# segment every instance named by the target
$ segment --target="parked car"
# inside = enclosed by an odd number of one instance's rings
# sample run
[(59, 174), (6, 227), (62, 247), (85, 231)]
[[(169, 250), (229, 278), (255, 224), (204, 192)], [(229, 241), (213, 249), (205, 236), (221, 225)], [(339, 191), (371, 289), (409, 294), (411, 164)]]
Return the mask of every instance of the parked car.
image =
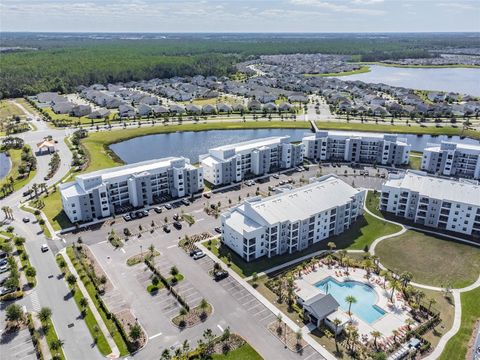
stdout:
[(41, 246), (41, 250), (42, 252), (46, 252), (50, 249), (49, 248), (47, 244), (42, 244)]
[(164, 207), (168, 210), (172, 209), (172, 205), (169, 203), (165, 204)]
[(173, 216), (173, 220), (178, 221), (179, 220), (179, 216), (176, 212)]
[(158, 206), (156, 207), (154, 207), (154, 211), (157, 213), (162, 213), (162, 208)]
[(7, 263), (2, 264), (4, 265), (0, 265), (0, 273), (3, 273), (9, 270), (10, 268), (9, 264)]
[(206, 256), (206, 254), (202, 251), (201, 251), (197, 253), (193, 256), (194, 261), (195, 260), (197, 260), (202, 258)]
[(219, 281), (223, 279), (228, 277), (229, 275), (229, 273), (227, 271), (223, 270), (219, 270), (214, 272), (214, 279), (215, 281)]
[(216, 232), (220, 234), (222, 231), (220, 227), (216, 227), (214, 228), (215, 232)]
[(148, 216), (149, 214), (148, 210), (144, 209), (139, 211), (144, 215), (142, 216)]
[(29, 221), (31, 220), (27, 217), (25, 217), (21, 220), (25, 223), (31, 222)]
[(176, 220), (173, 224), (174, 227), (178, 230), (182, 229), (182, 225), (181, 222), (177, 221)]
[(0, 288), (0, 296), (2, 296), (13, 292), (14, 290), (13, 288), (9, 288), (4, 286)]
[(195, 254), (200, 253), (203, 251), (201, 250), (197, 248), (198, 249), (194, 249), (190, 251), (190, 257), (193, 257)]
[(183, 205), (188, 206), (190, 205), (190, 201), (187, 199), (182, 199), (181, 202)]
[(279, 179), (280, 175), (278, 174), (273, 174), (272, 177), (276, 179)]
[(130, 215), (130, 217), (132, 220), (137, 218), (137, 214), (136, 216), (135, 212), (132, 212), (128, 215)]
[(29, 196), (32, 192), (32, 190), (28, 190), (22, 193), (24, 194), (21, 194), (25, 197)]
[(138, 218), (142, 218), (146, 215), (143, 213), (144, 212), (140, 210), (135, 213)]
[(203, 196), (208, 199), (212, 198), (211, 197), (211, 193), (204, 193)]
[(125, 221), (129, 221), (132, 220), (131, 216), (129, 214), (125, 214), (123, 217)]
[(167, 226), (169, 225), (164, 225), (163, 227), (163, 231), (166, 233), (170, 233), (171, 231), (169, 227)]

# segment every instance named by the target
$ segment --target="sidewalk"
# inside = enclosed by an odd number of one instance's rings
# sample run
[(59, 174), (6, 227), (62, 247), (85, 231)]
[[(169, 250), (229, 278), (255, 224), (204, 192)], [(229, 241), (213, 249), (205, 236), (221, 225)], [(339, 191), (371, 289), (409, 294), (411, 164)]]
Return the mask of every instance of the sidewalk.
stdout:
[(77, 285), (82, 294), (88, 301), (89, 306), (101, 330), (105, 336), (108, 343), (112, 350), (112, 354), (107, 357), (112, 358), (118, 358), (120, 353), (120, 352), (111, 335), (96, 307), (92, 301), (87, 290), (84, 285), (66, 252), (66, 248), (63, 248), (60, 252), (64, 258), (66, 262), (70, 272), (78, 279)]
[[(266, 307), (275, 315), (282, 313), (282, 319), (286, 325), (290, 327), (294, 332), (301, 328), (296, 324), (285, 314), (280, 311), (277, 307), (272, 304), (251, 286), (246, 280), (242, 278), (236, 273), (228, 267), (225, 267), (231, 277), (232, 277), (236, 280), (252, 295)], [(327, 360), (334, 360), (337, 359), (317, 342), (308, 334), (304, 334), (303, 339), (315, 350)], [(213, 260), (219, 263), (223, 262), (219, 259), (201, 243), (197, 243), (198, 247), (202, 250)]]

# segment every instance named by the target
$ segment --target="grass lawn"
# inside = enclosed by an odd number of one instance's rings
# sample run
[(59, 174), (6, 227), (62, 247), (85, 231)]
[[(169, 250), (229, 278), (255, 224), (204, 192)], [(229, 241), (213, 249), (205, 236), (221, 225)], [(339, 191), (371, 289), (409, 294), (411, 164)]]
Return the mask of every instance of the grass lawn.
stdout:
[(217, 360), (262, 360), (263, 358), (258, 354), (254, 348), (247, 343), (238, 348), (226, 354), (221, 355), (217, 354), (212, 355), (212, 359)]
[(59, 230), (73, 226), (73, 225), (63, 211), (62, 207), (60, 191), (58, 190), (54, 192), (50, 192), (48, 196), (44, 196), (41, 198), (44, 203), (44, 207), (41, 209), (49, 220), (50, 223), (55, 230)]
[(145, 126), (131, 129), (117, 130), (98, 132), (91, 132), (88, 137), (82, 140), (82, 143), (85, 148), (89, 158), (89, 163), (86, 170), (88, 172), (111, 167), (121, 165), (120, 160), (115, 158), (108, 149), (108, 145), (130, 139), (135, 137), (163, 133), (168, 133), (182, 131), (223, 130), (234, 129), (269, 128), (310, 128), (310, 123), (303, 121), (294, 122), (292, 121), (285, 122), (279, 121), (251, 121), (249, 122), (232, 122), (174, 125)]
[(102, 318), (120, 352), (120, 356), (124, 356), (129, 354), (127, 346), (118, 330), (116, 325), (113, 320), (108, 318), (106, 313), (100, 305), (99, 301), (96, 296), (97, 292), (93, 284), (90, 280), (83, 267), (81, 263), (75, 258), (72, 247), (67, 247), (67, 254), (72, 262), (86, 289), (98, 312)]
[[(384, 240), (376, 248), (376, 253), (382, 264), (389, 268), (400, 272), (409, 270), (413, 275), (413, 281), (419, 283), (442, 287), (449, 285), (455, 288), (464, 287), (474, 282), (480, 274), (480, 249), (469, 245), (454, 242), (441, 237), (428, 235), (418, 231), (410, 230), (400, 236)], [(448, 256), (448, 263), (445, 262)]]
[(359, 69), (355, 70), (342, 72), (334, 73), (314, 74), (305, 74), (305, 76), (315, 76), (322, 77), (341, 76), (345, 76), (357, 74), (366, 73), (371, 71), (369, 66), (361, 66)]
[(36, 173), (36, 170), (32, 171), (25, 177), (21, 179), (18, 179), (19, 173), (19, 167), (22, 163), (21, 154), (22, 156), (22, 149), (12, 149), (8, 151), (10, 155), (10, 159), (12, 164), (11, 168), (9, 172), (0, 182), (0, 187), (5, 183), (9, 182), (9, 178), (12, 177), (14, 180), (13, 188), (14, 186), (14, 192), (26, 185), (32, 180)]
[[(92, 124), (92, 119), (91, 119), (86, 116), (81, 117), (77, 117), (71, 116), (67, 114), (56, 114), (52, 109), (47, 107), (48, 108), (44, 108), (44, 111), (50, 116), (52, 120), (65, 120), (69, 122), (75, 123), (80, 122), (80, 124), (88, 124), (88, 125)], [(104, 118), (100, 118), (102, 119), (93, 119), (93, 123), (104, 123)], [(109, 120), (113, 120), (113, 119), (115, 112), (111, 111), (110, 115), (108, 116)]]
[(452, 327), (454, 318), (454, 305), (445, 296), (443, 292), (429, 290), (422, 288), (417, 288), (426, 294), (425, 301), (428, 305), (429, 299), (435, 299), (436, 303), (432, 305), (432, 309), (439, 311), (442, 322), (438, 325), (432, 330), (424, 334), (424, 338), (431, 342), (433, 347), (437, 346), (438, 343), (441, 337)]
[[(83, 319), (85, 322), (93, 339), (97, 338), (96, 345), (101, 354), (105, 356), (111, 354), (112, 350), (109, 345), (102, 331), (101, 331), (95, 318), (93, 315), (89, 306), (87, 306)], [(75, 301), (79, 310), (82, 311), (82, 308), (80, 304), (80, 300), (84, 297), (81, 292), (77, 287), (73, 295)], [(58, 254), (56, 258), (57, 264), (63, 259), (63, 255)], [(66, 277), (70, 274), (68, 269), (64, 277)], [(69, 285), (70, 289), (73, 288)], [(81, 281), (78, 278), (77, 281)], [(95, 331), (96, 328), (99, 331)]]
[(421, 156), (415, 155), (410, 154), (409, 161), (409, 166), (410, 168), (415, 170), (419, 170), (421, 166), (422, 158)]
[(464, 130), (460, 127), (456, 128), (452, 127), (438, 127), (430, 126), (426, 127), (414, 126), (398, 125), (376, 124), (368, 124), (340, 122), (318, 121), (316, 123), (319, 129), (330, 130), (346, 130), (370, 132), (395, 133), (416, 134), (446, 135), (456, 136), (464, 136), (479, 140), (480, 138), (480, 132), (472, 130)]
[(9, 101), (5, 100), (1, 100), (0, 103), (0, 121), (2, 121), (12, 117), (13, 116), (20, 116), (24, 115), (24, 114), (19, 107)]
[(222, 244), (221, 246), (219, 240), (212, 241), (211, 251), (225, 263), (228, 263), (227, 257), (230, 252), (232, 260), (231, 269), (238, 273), (241, 277), (246, 277), (250, 276), (255, 272), (259, 273), (270, 268), (315, 252), (321, 250), (328, 250), (327, 243), (331, 241), (335, 242), (337, 249), (343, 248), (361, 250), (367, 245), (369, 246), (375, 239), (381, 236), (394, 233), (400, 230), (399, 226), (379, 220), (368, 214), (366, 214), (354, 223), (349, 230), (344, 233), (317, 243), (302, 251), (270, 258), (264, 257), (252, 262), (247, 263), (242, 258)]
[(441, 360), (466, 359), (466, 356), (468, 348), (468, 344), (472, 335), (475, 323), (480, 317), (480, 308), (479, 304), (480, 294), (480, 288), (461, 294), (462, 313), (460, 329), (454, 337), (449, 340), (439, 359)]
[(55, 341), (59, 340), (51, 319), (47, 320), (47, 325), (46, 338), (50, 351), (52, 355), (57, 356), (58, 360), (65, 360), (65, 356), (62, 348), (56, 349), (58, 350), (53, 350), (50, 345), (54, 341)]
[[(31, 209), (25, 206), (21, 206), (21, 209), (24, 211), (34, 214), (35, 217), (37, 221), (37, 223), (42, 219), (41, 215), (35, 215), (35, 210), (31, 210)], [(39, 224), (43, 232), (46, 237), (51, 239), (52, 237), (52, 235), (48, 227), (44, 223), (43, 225)]]

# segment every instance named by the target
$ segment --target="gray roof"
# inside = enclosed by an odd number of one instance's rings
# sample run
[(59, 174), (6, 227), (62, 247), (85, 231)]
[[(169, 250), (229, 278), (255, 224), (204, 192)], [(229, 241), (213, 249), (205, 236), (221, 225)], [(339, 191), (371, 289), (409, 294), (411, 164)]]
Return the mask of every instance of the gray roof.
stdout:
[(331, 313), (337, 310), (339, 306), (339, 304), (331, 294), (327, 294), (319, 293), (310, 299), (304, 302), (303, 307), (311, 314), (320, 320), (323, 319)]

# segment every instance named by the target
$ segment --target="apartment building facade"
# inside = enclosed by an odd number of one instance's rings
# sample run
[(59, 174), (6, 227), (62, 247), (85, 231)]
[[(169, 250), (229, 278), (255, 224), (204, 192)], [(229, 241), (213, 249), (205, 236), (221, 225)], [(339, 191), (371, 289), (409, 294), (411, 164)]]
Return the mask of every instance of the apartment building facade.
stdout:
[(410, 145), (408, 145), (405, 139), (399, 139), (396, 135), (376, 134), (357, 134), (349, 132), (335, 132), (319, 131), (314, 134), (304, 137), (302, 141), (304, 146), (304, 156), (309, 159), (319, 161), (345, 161), (357, 163), (366, 163), (384, 165), (388, 166), (407, 165), (409, 161)]
[(135, 208), (147, 206), (155, 203), (164, 198), (177, 198), (191, 195), (203, 189), (203, 176), (202, 169), (192, 166), (187, 158), (180, 157), (170, 157), (161, 159), (150, 160), (77, 176), (75, 181), (60, 185), (60, 190), (63, 208), (70, 221), (74, 223), (107, 217), (115, 213), (115, 209), (124, 205), (129, 205)]
[(231, 184), (229, 183), (241, 181), (248, 175), (253, 175), (257, 176), (267, 174), (272, 172), (297, 166), (303, 163), (303, 157), (302, 144), (296, 144), (290, 143), (290, 136), (276, 136), (231, 144), (210, 149), (208, 154), (200, 155), (199, 159), (204, 171), (204, 179), (214, 185)]
[(255, 197), (244, 200), (241, 204), (232, 208), (221, 215), (222, 229), (222, 242), (233, 250), (247, 262), (264, 256), (271, 257), (282, 254), (303, 250), (318, 242), (323, 241), (348, 229), (363, 213), (363, 207), (366, 191), (355, 189), (334, 175), (330, 174), (317, 179), (312, 179), (308, 185), (265, 198)]
[(462, 180), (458, 181), (430, 176), (425, 172), (417, 171), (408, 171), (400, 174), (390, 174), (389, 178), (382, 188), (382, 193), (380, 203), (380, 209), (425, 226), (456, 232), (480, 238), (480, 185), (476, 182)]
[(480, 179), (480, 145), (461, 144), (452, 142), (443, 141), (439, 144), (428, 144), (423, 153), (421, 169), (429, 173), (439, 174), (447, 176), (455, 176), (476, 179)]

